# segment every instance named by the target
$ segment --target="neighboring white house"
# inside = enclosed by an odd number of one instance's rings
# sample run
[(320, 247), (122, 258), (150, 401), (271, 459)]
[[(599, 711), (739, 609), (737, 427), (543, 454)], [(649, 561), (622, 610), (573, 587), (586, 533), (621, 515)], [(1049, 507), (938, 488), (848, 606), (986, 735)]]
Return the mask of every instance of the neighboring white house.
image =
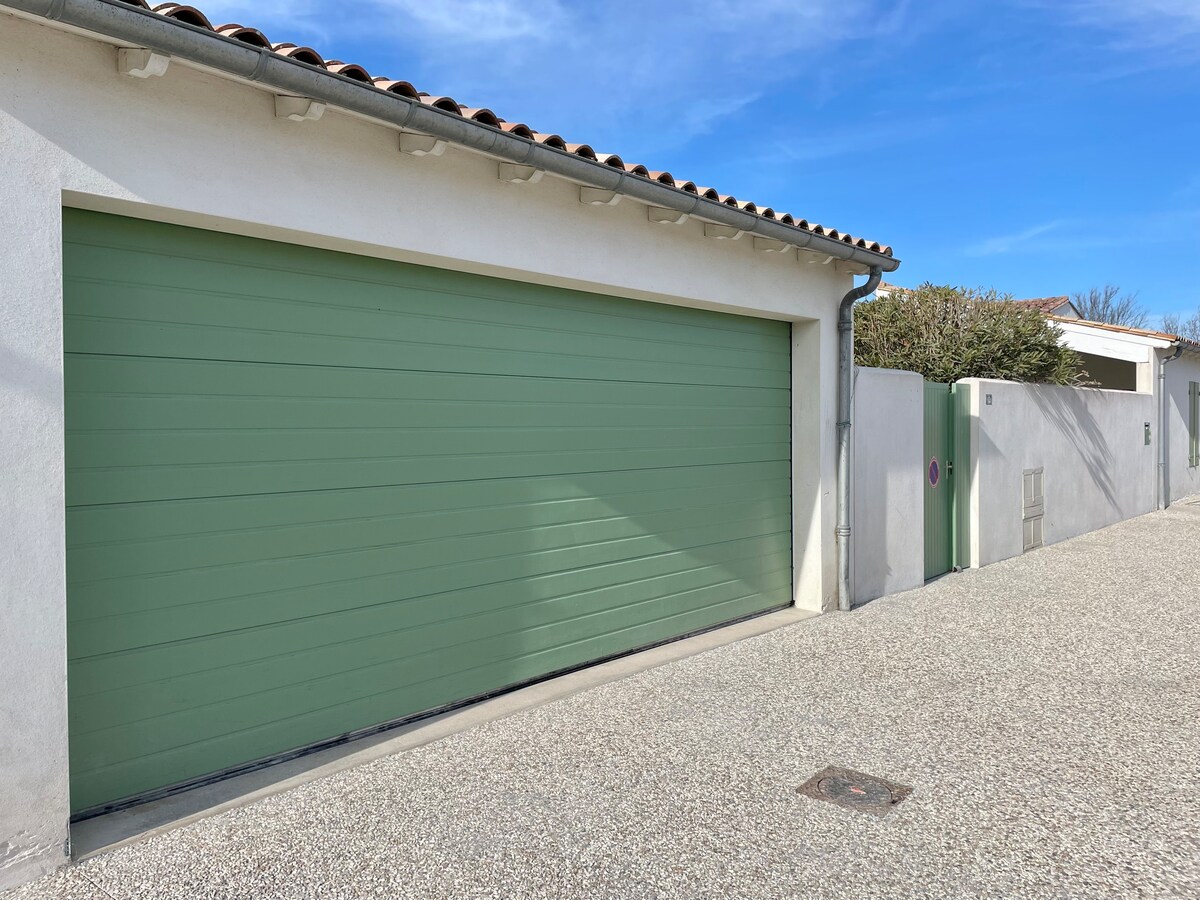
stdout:
[(859, 273), (897, 268), (890, 249), (541, 132), (238, 26), (214, 27), (192, 7), (97, 0), (0, 0), (0, 284), (0, 456), (0, 622), (0, 890), (64, 863), (71, 821), (577, 666), (787, 604), (819, 612), (835, 602), (837, 308)]
[(1200, 493), (1200, 451), (1197, 446), (1200, 429), (1200, 411), (1197, 407), (1197, 396), (1200, 391), (1200, 343), (1173, 334), (1057, 316), (1050, 316), (1063, 334), (1063, 343), (1079, 352), (1090, 381), (1100, 388), (1149, 394), (1154, 397), (1154, 413), (1151, 426), (1159, 452), (1156, 456), (1158, 501), (1160, 506)]

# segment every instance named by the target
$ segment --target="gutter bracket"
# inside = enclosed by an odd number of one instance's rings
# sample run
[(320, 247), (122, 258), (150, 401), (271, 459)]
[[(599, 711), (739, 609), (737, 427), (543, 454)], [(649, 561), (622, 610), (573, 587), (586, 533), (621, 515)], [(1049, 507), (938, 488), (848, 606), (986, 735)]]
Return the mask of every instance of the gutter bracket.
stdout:
[(780, 253), (785, 252), (791, 248), (791, 245), (783, 241), (755, 236), (753, 238), (753, 247), (756, 251), (768, 253)]
[(146, 48), (119, 48), (118, 53), (118, 71), (123, 75), (140, 78), (145, 78), (161, 76), (167, 71), (170, 61), (170, 57)]
[(303, 97), (283, 95), (275, 95), (275, 117), (295, 122), (316, 121), (322, 117), (326, 108), (324, 103)]
[(683, 224), (688, 218), (687, 214), (675, 209), (666, 208), (654, 206), (647, 206), (647, 212), (649, 221), (659, 224), (669, 224), (676, 225)]
[(538, 183), (544, 175), (544, 171), (533, 166), (502, 162), (498, 166), (498, 177), (501, 181), (518, 184), (525, 183)]
[(447, 142), (431, 135), (402, 131), (399, 136), (399, 148), (401, 152), (417, 157), (428, 156), (441, 156), (447, 147)]
[(614, 190), (605, 190), (581, 184), (579, 198), (580, 202), (587, 205), (608, 206), (616, 206), (622, 196)]
[(731, 226), (708, 222), (704, 223), (704, 236), (720, 240), (738, 240), (746, 233), (742, 230)]

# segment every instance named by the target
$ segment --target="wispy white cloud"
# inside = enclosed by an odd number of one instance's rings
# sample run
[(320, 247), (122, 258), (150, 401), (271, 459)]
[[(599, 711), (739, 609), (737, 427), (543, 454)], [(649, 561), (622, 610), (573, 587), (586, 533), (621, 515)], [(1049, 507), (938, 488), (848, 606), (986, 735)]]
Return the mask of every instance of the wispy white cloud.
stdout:
[(1105, 33), (1107, 37), (1105, 50), (1142, 54), (1148, 52), (1156, 55), (1149, 61), (1159, 66), (1200, 59), (1200, 3), (1195, 0), (1051, 0), (1035, 0), (1036, 4), (1063, 14), (1071, 24)]
[(397, 15), (408, 17), (409, 26), (445, 41), (451, 41), (459, 45), (486, 45), (521, 40), (539, 41), (548, 35), (557, 33), (569, 23), (570, 14), (563, 4), (555, 0), (444, 0), (433, 3), (426, 0), (371, 0), (370, 6), (390, 19)]
[[(1131, 212), (1106, 212), (1060, 219), (1039, 224), (1019, 232), (993, 237), (969, 245), (962, 251), (967, 256), (982, 257), (1013, 253), (1051, 252), (1058, 253), (1097, 250), (1109, 248), (1151, 245), (1161, 248), (1200, 248), (1196, 235), (1200, 220), (1200, 208), (1186, 207), (1182, 208)], [(1050, 241), (1038, 241), (1050, 232), (1055, 234)]]
[(299, 40), (320, 32), (322, 54), (360, 62), (343, 45), (370, 43), (376, 71), (413, 81), (421, 89), (452, 96), (469, 105), (487, 105), (503, 117), (599, 145), (598, 150), (629, 149), (629, 134), (636, 135), (645, 150), (661, 149), (713, 129), (787, 80), (808, 79), (824, 93), (847, 89), (856, 71), (840, 54), (851, 42), (869, 48), (875, 38), (903, 41), (911, 25), (910, 0), (847, 0), (835, 5), (822, 0), (697, 0), (685, 6), (672, 0), (611, 0), (604, 4), (562, 0), (358, 0), (351, 15), (341, 0), (208, 0), (214, 16), (262, 26), (273, 40)]
[(968, 246), (965, 251), (968, 256), (991, 256), (1009, 253), (1024, 248), (1041, 236), (1060, 228), (1065, 223), (1060, 220), (1055, 220), (1033, 226), (1018, 232), (989, 238)]

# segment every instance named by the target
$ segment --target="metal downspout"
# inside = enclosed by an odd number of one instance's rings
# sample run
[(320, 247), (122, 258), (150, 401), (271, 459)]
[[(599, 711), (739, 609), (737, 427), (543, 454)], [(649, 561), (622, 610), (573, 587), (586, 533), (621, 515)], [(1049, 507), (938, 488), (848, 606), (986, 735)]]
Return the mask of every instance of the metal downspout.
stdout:
[(1177, 344), (1173, 353), (1161, 359), (1158, 375), (1159, 402), (1158, 445), (1158, 476), (1157, 481), (1158, 499), (1157, 508), (1164, 509), (1170, 504), (1167, 465), (1167, 435), (1166, 431), (1168, 418), (1167, 410), (1166, 375), (1166, 365), (1180, 357), (1183, 351), (1182, 345)]
[(874, 266), (869, 269), (869, 278), (863, 285), (853, 289), (844, 296), (839, 307), (838, 316), (839, 347), (838, 362), (837, 438), (838, 442), (837, 472), (836, 527), (838, 562), (838, 608), (842, 611), (850, 611), (852, 602), (850, 583), (850, 549), (851, 531), (850, 522), (851, 470), (850, 449), (854, 356), (853, 319), (853, 303), (874, 292), (882, 279), (881, 267)]

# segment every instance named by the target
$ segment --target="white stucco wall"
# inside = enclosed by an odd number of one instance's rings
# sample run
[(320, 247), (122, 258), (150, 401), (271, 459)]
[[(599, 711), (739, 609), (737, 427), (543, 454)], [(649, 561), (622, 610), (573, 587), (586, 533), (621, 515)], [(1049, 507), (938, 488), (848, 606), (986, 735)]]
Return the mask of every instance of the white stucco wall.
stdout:
[(1157, 435), (1152, 433), (1151, 445), (1144, 443), (1144, 422), (1157, 431), (1154, 398), (1151, 394), (1022, 384), (969, 378), (964, 383), (971, 385), (971, 566), (985, 565), (1022, 553), (1022, 471), (1044, 466), (1045, 476), (1045, 544), (1050, 544), (1153, 510), (1156, 504), (1155, 482)]
[(319, 122), (302, 124), (276, 119), (271, 94), (175, 63), (163, 77), (143, 80), (118, 75), (113, 46), (0, 12), (0, 221), (5, 239), (0, 249), (0, 451), (6, 467), (0, 482), (0, 667), (7, 687), (0, 701), (0, 889), (63, 863), (68, 830), (66, 713), (61, 250), (61, 207), (68, 205), (633, 298), (768, 316), (793, 321), (795, 586), (796, 604), (819, 611), (834, 604), (836, 558), (834, 554), (836, 305), (853, 278), (833, 265), (804, 264), (796, 254), (757, 253), (749, 240), (719, 242), (705, 237), (699, 220), (672, 227), (648, 222), (645, 207), (627, 200), (612, 208), (580, 205), (577, 186), (548, 176), (538, 184), (514, 185), (498, 181), (495, 161), (450, 147), (441, 158), (415, 158), (398, 153), (396, 130), (329, 110)]
[(852, 577), (854, 600), (858, 603), (921, 586), (924, 580), (924, 379), (917, 373), (887, 369), (857, 368), (854, 398), (852, 508)]
[(1190, 412), (1189, 385), (1192, 381), (1200, 384), (1200, 352), (1186, 351), (1176, 359), (1165, 364), (1166, 470), (1166, 485), (1168, 502), (1174, 502), (1186, 497), (1200, 495), (1200, 467), (1190, 466), (1189, 423)]

